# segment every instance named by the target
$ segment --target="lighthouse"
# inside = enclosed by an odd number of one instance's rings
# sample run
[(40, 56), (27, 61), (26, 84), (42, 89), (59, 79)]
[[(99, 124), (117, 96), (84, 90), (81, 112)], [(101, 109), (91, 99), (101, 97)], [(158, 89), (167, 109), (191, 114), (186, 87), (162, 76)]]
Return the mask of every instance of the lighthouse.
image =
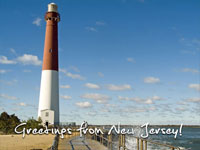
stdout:
[(58, 68), (58, 23), (60, 20), (60, 16), (57, 10), (57, 6), (55, 3), (51, 3), (49, 4), (48, 5), (48, 10), (45, 15), (46, 26), (45, 41), (44, 45), (43, 62), (41, 78), (40, 92), (39, 101), (38, 115), (42, 120), (43, 124), (49, 125), (47, 124), (58, 125), (59, 123), (59, 89)]

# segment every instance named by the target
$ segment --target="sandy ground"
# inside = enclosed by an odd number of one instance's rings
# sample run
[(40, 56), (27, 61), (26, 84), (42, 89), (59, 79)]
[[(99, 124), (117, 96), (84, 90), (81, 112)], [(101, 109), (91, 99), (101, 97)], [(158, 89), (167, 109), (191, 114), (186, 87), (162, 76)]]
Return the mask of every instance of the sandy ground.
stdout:
[(0, 150), (28, 150), (35, 149), (42, 150), (46, 150), (52, 145), (55, 135), (26, 135), (24, 139), (23, 140), (22, 135), (0, 135)]

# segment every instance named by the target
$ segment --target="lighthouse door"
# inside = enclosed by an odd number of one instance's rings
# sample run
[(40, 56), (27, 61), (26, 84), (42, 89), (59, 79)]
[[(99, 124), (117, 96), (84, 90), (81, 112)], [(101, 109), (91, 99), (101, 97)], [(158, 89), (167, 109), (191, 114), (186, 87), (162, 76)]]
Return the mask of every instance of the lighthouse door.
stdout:
[(49, 122), (47, 121), (46, 120), (45, 124), (48, 129)]

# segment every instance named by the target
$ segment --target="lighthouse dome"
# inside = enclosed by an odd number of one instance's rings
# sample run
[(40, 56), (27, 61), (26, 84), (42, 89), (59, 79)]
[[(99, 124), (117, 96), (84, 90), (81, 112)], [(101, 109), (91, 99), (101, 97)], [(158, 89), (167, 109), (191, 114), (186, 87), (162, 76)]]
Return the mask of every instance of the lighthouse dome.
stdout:
[(58, 8), (56, 4), (55, 3), (52, 3), (48, 4), (48, 12), (57, 12), (57, 8)]

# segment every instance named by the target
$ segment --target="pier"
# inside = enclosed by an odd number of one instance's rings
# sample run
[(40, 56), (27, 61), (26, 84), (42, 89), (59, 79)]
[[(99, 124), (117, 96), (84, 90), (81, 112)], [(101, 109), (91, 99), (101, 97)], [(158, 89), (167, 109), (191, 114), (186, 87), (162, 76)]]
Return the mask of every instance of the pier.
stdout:
[[(127, 142), (126, 135), (122, 134), (115, 136), (112, 134), (109, 135), (107, 134), (102, 135), (104, 134), (95, 135), (87, 134), (81, 137), (80, 136), (80, 132), (73, 132), (73, 134), (71, 135), (64, 135), (66, 136), (62, 139), (57, 137), (57, 143), (55, 139), (52, 147), (51, 150), (147, 150), (152, 146), (156, 146), (154, 147), (170, 150), (180, 150), (180, 148), (179, 147), (171, 146), (173, 145), (164, 144), (150, 140), (132, 136), (133, 137), (131, 137), (134, 142), (135, 139), (135, 144), (131, 145), (131, 149), (130, 146), (127, 146)], [(106, 133), (106, 131), (103, 132)]]

